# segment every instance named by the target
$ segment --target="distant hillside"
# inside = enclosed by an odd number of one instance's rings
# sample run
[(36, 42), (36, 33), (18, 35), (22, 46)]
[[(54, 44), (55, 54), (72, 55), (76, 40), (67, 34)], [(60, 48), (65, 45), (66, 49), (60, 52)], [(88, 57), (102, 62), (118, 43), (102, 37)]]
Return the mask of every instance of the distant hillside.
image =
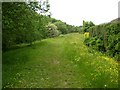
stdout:
[(120, 18), (118, 18), (111, 21), (113, 23), (120, 22)]

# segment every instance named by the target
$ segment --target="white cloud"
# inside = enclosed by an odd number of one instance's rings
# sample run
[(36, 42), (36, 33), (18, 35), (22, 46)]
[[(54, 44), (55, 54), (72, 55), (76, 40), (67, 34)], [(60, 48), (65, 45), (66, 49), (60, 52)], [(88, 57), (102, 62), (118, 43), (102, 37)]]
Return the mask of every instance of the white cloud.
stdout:
[(52, 17), (56, 18), (68, 23), (68, 24), (77, 25), (82, 25), (82, 21), (85, 20), (90, 21), (90, 20), (94, 22), (96, 24), (98, 24), (111, 21), (113, 19), (117, 18), (118, 16), (118, 1), (120, 0), (49, 0), (51, 7), (50, 7), (52, 15)]

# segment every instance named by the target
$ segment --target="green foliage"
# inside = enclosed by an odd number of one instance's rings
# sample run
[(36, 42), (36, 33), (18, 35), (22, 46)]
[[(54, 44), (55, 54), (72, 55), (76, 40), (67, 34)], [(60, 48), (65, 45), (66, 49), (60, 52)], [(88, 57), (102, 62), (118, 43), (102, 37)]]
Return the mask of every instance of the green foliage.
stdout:
[(87, 32), (85, 33), (84, 34), (85, 39), (89, 38), (89, 32)]
[(62, 33), (60, 34), (65, 34), (70, 33), (77, 32), (81, 33), (82, 31), (82, 29), (78, 26), (70, 25), (66, 23), (61, 21), (62, 20), (56, 20), (55, 18), (51, 18), (51, 23), (55, 24), (58, 28), (58, 30)]
[[(2, 46), (3, 44), (3, 50), (8, 50), (6, 49), (11, 48), (17, 44), (28, 43), (31, 45), (34, 41), (43, 39), (49, 37), (53, 37), (57, 36), (61, 33), (62, 34), (66, 34), (72, 32), (78, 32), (80, 31), (80, 27), (76, 27), (71, 25), (66, 24), (66, 23), (59, 20), (53, 19), (55, 18), (50, 18), (50, 11), (49, 13), (50, 6), (48, 2), (48, 0), (41, 0), (38, 2), (29, 2), (29, 0), (25, 2), (4, 2), (2, 3), (3, 13), (2, 21), (3, 29), (3, 41)], [(48, 26), (48, 27), (45, 26), (49, 25)], [(47, 24), (50, 23), (52, 24)]]
[[(90, 38), (85, 40), (85, 44), (89, 46), (92, 46), (92, 48), (96, 48), (95, 49), (100, 51), (102, 52), (106, 52), (106, 55), (107, 53), (110, 57), (114, 57), (117, 59), (115, 60), (120, 60), (120, 43), (119, 45), (120, 37), (120, 23), (118, 22), (116, 23), (110, 23), (98, 25), (90, 28), (88, 30), (90, 34)], [(93, 43), (94, 41), (94, 45)]]
[[(2, 42), (3, 46), (3, 50), (5, 50), (12, 47), (13, 46), (17, 44), (26, 43), (33, 44), (31, 43), (37, 40), (41, 40), (41, 39), (46, 37), (45, 31), (46, 27), (45, 26), (48, 22), (49, 20), (47, 16), (39, 15), (45, 13), (49, 11), (48, 2), (46, 0), (46, 4), (44, 0), (44, 2), (45, 4), (40, 3), (36, 2), (29, 2), (31, 3), (23, 2), (3, 2), (2, 5), (2, 9), (3, 7), (2, 11), (3, 13), (2, 18), (2, 22), (3, 28), (2, 26), (3, 31), (3, 35), (2, 33), (3, 39), (3, 44)], [(35, 11), (39, 10), (41, 11), (43, 11), (39, 14)], [(45, 6), (44, 7), (44, 8), (41, 7)], [(47, 6), (48, 8), (46, 8)]]
[(63, 34), (67, 34), (68, 32), (68, 30), (66, 24), (60, 21), (54, 23), (58, 28), (58, 30)]
[(57, 26), (51, 23), (50, 22), (47, 26), (47, 30), (46, 30), (48, 38), (49, 37), (55, 37), (59, 35), (61, 33), (57, 30)]
[(91, 22), (84, 21), (83, 19), (83, 28), (82, 26), (83, 32), (88, 32), (88, 29), (93, 26), (96, 26), (92, 23), (94, 22), (89, 21)]

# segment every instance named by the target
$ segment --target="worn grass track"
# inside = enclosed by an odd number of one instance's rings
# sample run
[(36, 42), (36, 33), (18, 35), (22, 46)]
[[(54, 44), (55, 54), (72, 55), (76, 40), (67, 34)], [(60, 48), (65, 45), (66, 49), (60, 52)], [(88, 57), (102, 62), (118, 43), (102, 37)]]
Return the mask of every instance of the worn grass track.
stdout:
[(6, 87), (13, 88), (17, 87), (22, 88), (72, 88), (113, 88), (118, 87), (118, 64), (111, 58), (107, 57), (104, 55), (98, 52), (92, 50), (88, 48), (83, 44), (84, 38), (82, 34), (74, 33), (73, 34), (69, 34), (60, 36), (59, 37), (42, 40), (41, 42), (36, 42), (32, 47), (28, 46), (18, 49), (8, 51), (3, 53), (3, 88), (8, 88)]

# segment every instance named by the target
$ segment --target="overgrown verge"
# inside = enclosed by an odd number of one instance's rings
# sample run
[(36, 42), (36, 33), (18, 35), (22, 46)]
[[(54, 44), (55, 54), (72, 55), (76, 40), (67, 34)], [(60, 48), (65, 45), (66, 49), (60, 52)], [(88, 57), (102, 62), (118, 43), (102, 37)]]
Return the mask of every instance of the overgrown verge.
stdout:
[[(78, 70), (80, 73), (79, 72), (79, 77), (83, 78), (82, 79), (82, 84), (84, 87), (91, 88), (117, 88), (118, 86), (118, 63), (115, 62), (113, 58), (110, 58), (103, 54), (102, 53), (90, 48), (86, 47), (83, 43), (84, 39), (82, 33), (79, 38), (79, 33), (78, 36), (74, 34), (73, 38), (70, 37), (70, 38), (66, 40), (65, 48), (66, 56), (71, 62), (72, 63), (74, 63), (74, 65)], [(87, 37), (89, 35), (88, 33), (84, 36)]]

